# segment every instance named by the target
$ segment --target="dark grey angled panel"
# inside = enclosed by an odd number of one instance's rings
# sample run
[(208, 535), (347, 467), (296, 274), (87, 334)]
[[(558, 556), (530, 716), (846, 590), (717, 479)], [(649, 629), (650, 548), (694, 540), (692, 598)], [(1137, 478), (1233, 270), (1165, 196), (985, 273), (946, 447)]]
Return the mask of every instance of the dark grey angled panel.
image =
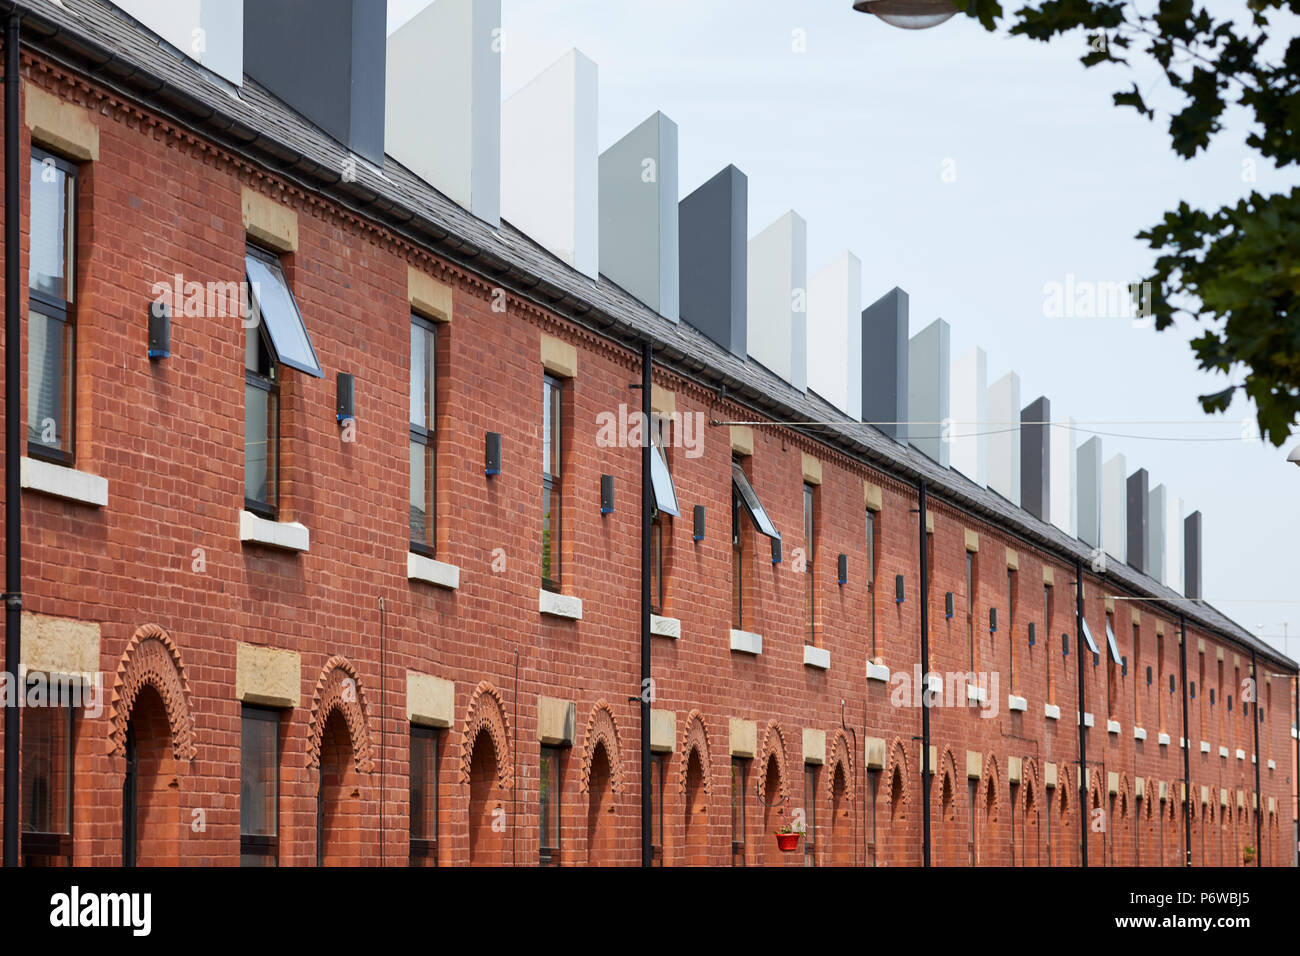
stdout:
[(383, 166), (386, 62), (386, 0), (257, 0), (244, 5), (244, 71), (330, 135), (376, 165)]
[(680, 318), (740, 359), (747, 356), (747, 177), (733, 165), (729, 165), (679, 202), (679, 252)]
[(1149, 477), (1146, 469), (1139, 469), (1127, 478), (1127, 556), (1128, 564), (1137, 570), (1146, 573), (1148, 566)]
[(1203, 599), (1202, 552), (1202, 513), (1197, 511), (1186, 517), (1184, 524), (1184, 577), (1185, 593), (1188, 598), (1199, 600)]
[(1041, 520), (1050, 522), (1050, 450), (1049, 439), (1050, 403), (1048, 399), (1041, 396), (1021, 411), (1021, 507)]
[[(862, 417), (865, 422), (903, 423), (908, 420), (909, 298), (905, 290), (895, 287), (862, 312)], [(879, 430), (902, 444), (908, 439), (906, 424), (881, 424)]]

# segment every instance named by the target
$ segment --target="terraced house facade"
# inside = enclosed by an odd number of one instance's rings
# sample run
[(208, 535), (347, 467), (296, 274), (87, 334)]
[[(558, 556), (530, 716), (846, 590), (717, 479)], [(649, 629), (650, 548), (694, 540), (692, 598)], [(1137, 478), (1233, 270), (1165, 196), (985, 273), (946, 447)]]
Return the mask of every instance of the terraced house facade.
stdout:
[[(331, 65), (294, 57), (289, 2), (243, 6), (240, 67), (214, 28), (200, 57), (127, 2), (17, 3), (21, 19), (20, 208), (23, 339), (23, 672), (87, 686), (81, 705), (22, 710), (21, 858), (26, 865), (566, 865), (639, 863), (641, 788), (650, 787), (657, 864), (919, 866), (927, 799), (936, 865), (1080, 865), (1122, 865), (1216, 865), (1294, 865), (1292, 663), (1217, 612), (1128, 563), (1099, 561), (1095, 549), (947, 467), (897, 430), (844, 413), (799, 381), (799, 343), (776, 349), (792, 366), (753, 358), (792, 323), (764, 324), (766, 270), (745, 253), (743, 177), (731, 167), (677, 206), (675, 172), (649, 199), (651, 219), (672, 191), (671, 282), (653, 252), (621, 260), (617, 229), (602, 220), (594, 271), (588, 231), (548, 245), (511, 216), (513, 174), (501, 158), (501, 214), (478, 192), (484, 154), (441, 160), (421, 176), (398, 152), (401, 50), (342, 1), (339, 52), (355, 64), (387, 47), (389, 73), (334, 88)], [(906, 396), (907, 297), (893, 292), (863, 318), (861, 395)], [(652, 687), (641, 684), (641, 442), (653, 431)], [(642, 348), (652, 348), (654, 430), (639, 421)], [(640, 699), (651, 692), (651, 778), (640, 778)], [(266, 43), (326, 94), (305, 94), (267, 63)], [(773, 831), (794, 819), (807, 823), (799, 853), (779, 852)], [(581, 99), (585, 65), (566, 64), (567, 103)], [(473, 46), (491, 4), (464, 2)], [(930, 677), (920, 675), (921, 605), (927, 603)], [(602, 210), (621, 202), (617, 182), (598, 191)], [(923, 751), (921, 694), (934, 695)], [(459, 115), (479, 122), (479, 89)], [(638, 193), (617, 215), (641, 216)], [(445, 138), (474, 138), (447, 120)]]

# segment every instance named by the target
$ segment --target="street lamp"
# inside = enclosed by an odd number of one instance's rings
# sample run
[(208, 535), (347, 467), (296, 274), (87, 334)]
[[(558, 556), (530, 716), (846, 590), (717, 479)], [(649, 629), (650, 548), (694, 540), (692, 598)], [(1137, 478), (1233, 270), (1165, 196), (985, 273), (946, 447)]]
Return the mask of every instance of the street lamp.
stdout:
[(952, 17), (957, 11), (951, 0), (855, 0), (852, 7), (859, 12), (872, 13), (890, 25), (909, 30), (925, 29), (937, 26)]

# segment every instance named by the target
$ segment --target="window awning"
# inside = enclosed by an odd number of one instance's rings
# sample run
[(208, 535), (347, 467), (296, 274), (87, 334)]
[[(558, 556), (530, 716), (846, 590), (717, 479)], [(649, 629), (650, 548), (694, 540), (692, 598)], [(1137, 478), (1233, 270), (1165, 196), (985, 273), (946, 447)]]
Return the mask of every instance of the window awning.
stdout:
[(1094, 655), (1099, 654), (1099, 649), (1094, 640), (1087, 623), (1086, 619), (1081, 616), (1080, 619), (1083, 635), (1088, 648)]
[(673, 481), (661, 448), (657, 445), (652, 445), (651, 466), (651, 477), (656, 509), (660, 512), (680, 518), (678, 502)]
[(1117, 642), (1108, 616), (1106, 626), (1106, 630), (1108, 645), (1111, 657), (1114, 662), (1122, 665), (1123, 661), (1119, 652)]
[(322, 370), (292, 293), (278, 262), (249, 251), (246, 255), (246, 273), (249, 284), (249, 303), (256, 311), (266, 328), (276, 361), (319, 378), (323, 377)]
[(757, 530), (761, 533), (771, 538), (780, 540), (780, 534), (775, 528), (762, 505), (743, 470), (738, 463), (732, 462), (732, 468), (733, 486), (739, 494), (742, 502)]

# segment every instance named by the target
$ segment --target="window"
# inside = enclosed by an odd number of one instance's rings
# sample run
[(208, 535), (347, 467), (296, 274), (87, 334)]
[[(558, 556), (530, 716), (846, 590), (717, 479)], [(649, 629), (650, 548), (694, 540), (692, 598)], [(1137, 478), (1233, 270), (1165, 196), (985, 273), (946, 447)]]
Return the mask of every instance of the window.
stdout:
[(27, 449), (31, 456), (67, 465), (73, 462), (75, 332), (74, 317), (76, 210), (77, 175), (76, 166), (33, 147), (30, 166), (30, 246), (29, 265)]
[(428, 556), (436, 555), (436, 373), (438, 332), (436, 325), (415, 314), (411, 319), (410, 368), (410, 550)]
[(278, 370), (268, 347), (264, 328), (259, 324), (246, 329), (245, 401), (245, 509), (269, 518), (275, 518), (278, 502), (279, 414)]
[(654, 753), (652, 757), (652, 780), (651, 785), (652, 865), (661, 868), (664, 864), (664, 798), (670, 753)]
[(1109, 654), (1107, 664), (1107, 714), (1112, 720), (1118, 716), (1118, 696), (1117, 687), (1119, 663), (1119, 655), (1112, 624), (1113, 615), (1107, 611), (1105, 622)]
[(410, 865), (415, 866), (437, 866), (438, 816), (438, 779), (439, 733), (432, 728), (411, 726), (409, 787), (410, 809), (409, 837), (410, 841)]
[[(1203, 695), (1205, 692), (1205, 656), (1204, 651), (1200, 651), (1198, 655), (1199, 660), (1198, 667), (1198, 679), (1197, 684), (1201, 689)], [(1198, 703), (1197, 709), (1199, 714), (1199, 724), (1201, 739), (1205, 740), (1205, 704), (1202, 698)]]
[(748, 760), (734, 757), (731, 762), (731, 812), (732, 834), (732, 866), (745, 866), (745, 844), (746, 822), (745, 794)]
[(280, 713), (275, 710), (244, 705), (241, 714), (241, 797), (240, 807), (241, 839), (241, 864), (247, 866), (276, 866), (278, 853), (278, 786)]
[(816, 596), (814, 566), (815, 540), (815, 486), (805, 483), (803, 487), (803, 503), (805, 546), (805, 567), (808, 615), (808, 628), (805, 642), (810, 645), (816, 645)]
[(743, 544), (742, 525), (740, 518), (742, 506), (738, 489), (733, 486), (732, 501), (732, 550), (733, 554), (732, 571), (733, 596), (732, 605), (732, 626), (738, 630), (744, 630), (744, 600), (745, 578), (744, 569), (745, 565)]
[(975, 557), (973, 552), (966, 550), (965, 556), (966, 613), (968, 632), (968, 655), (969, 671), (974, 672), (976, 668), (976, 644), (974, 626), (975, 587)]
[(651, 467), (651, 481), (654, 498), (654, 508), (651, 525), (651, 612), (662, 615), (665, 604), (664, 567), (664, 544), (671, 539), (668, 516), (681, 517), (674, 486), (663, 447), (661, 429), (657, 427), (652, 430)]
[(809, 867), (816, 867), (814, 833), (815, 835), (815, 812), (817, 789), (817, 765), (805, 765), (804, 786), (805, 832), (804, 841), (804, 866)]
[(542, 552), (542, 588), (559, 592), (561, 581), (562, 485), (561, 443), (563, 423), (561, 402), (562, 386), (560, 379), (547, 375), (544, 379), (543, 434)]
[(1130, 676), (1134, 690), (1134, 726), (1142, 726), (1142, 689), (1145, 678), (1141, 663), (1141, 651), (1139, 627), (1135, 622), (1132, 627), (1133, 666)]
[(1045, 584), (1043, 589), (1044, 611), (1044, 632), (1043, 636), (1044, 648), (1044, 656), (1046, 667), (1047, 703), (1055, 704), (1055, 686), (1052, 667), (1052, 643), (1051, 639), (1052, 627), (1052, 604), (1053, 586)]
[(1014, 632), (1014, 624), (1016, 604), (1016, 573), (1015, 569), (1007, 568), (1007, 611), (1006, 632), (1009, 649), (1009, 680), (1013, 694), (1017, 688), (1017, 670), (1016, 665), (1018, 653), (1018, 644)]
[(1166, 708), (1164, 704), (1165, 691), (1164, 670), (1164, 636), (1158, 633), (1156, 638), (1157, 644), (1156, 702), (1156, 708), (1158, 727), (1158, 732), (1165, 732), (1165, 716)]
[(540, 799), (539, 814), (539, 829), (540, 865), (545, 866), (558, 865), (561, 828), (561, 805), (562, 793), (561, 770), (561, 749), (556, 747), (541, 746), (539, 794)]
[[(24, 866), (71, 865), (72, 849), (71, 827), (73, 784), (73, 730), (74, 708), (51, 700), (49, 706), (23, 708), (21, 724), (21, 851)], [(28, 681), (46, 679), (45, 675), (28, 674)]]
[(876, 565), (877, 545), (876, 539), (877, 531), (876, 513), (869, 509), (866, 512), (866, 521), (865, 536), (867, 553), (866, 558), (867, 583), (869, 592), (871, 624), (871, 652), (873, 660), (877, 657), (876, 621), (876, 594), (875, 584), (878, 570)]

